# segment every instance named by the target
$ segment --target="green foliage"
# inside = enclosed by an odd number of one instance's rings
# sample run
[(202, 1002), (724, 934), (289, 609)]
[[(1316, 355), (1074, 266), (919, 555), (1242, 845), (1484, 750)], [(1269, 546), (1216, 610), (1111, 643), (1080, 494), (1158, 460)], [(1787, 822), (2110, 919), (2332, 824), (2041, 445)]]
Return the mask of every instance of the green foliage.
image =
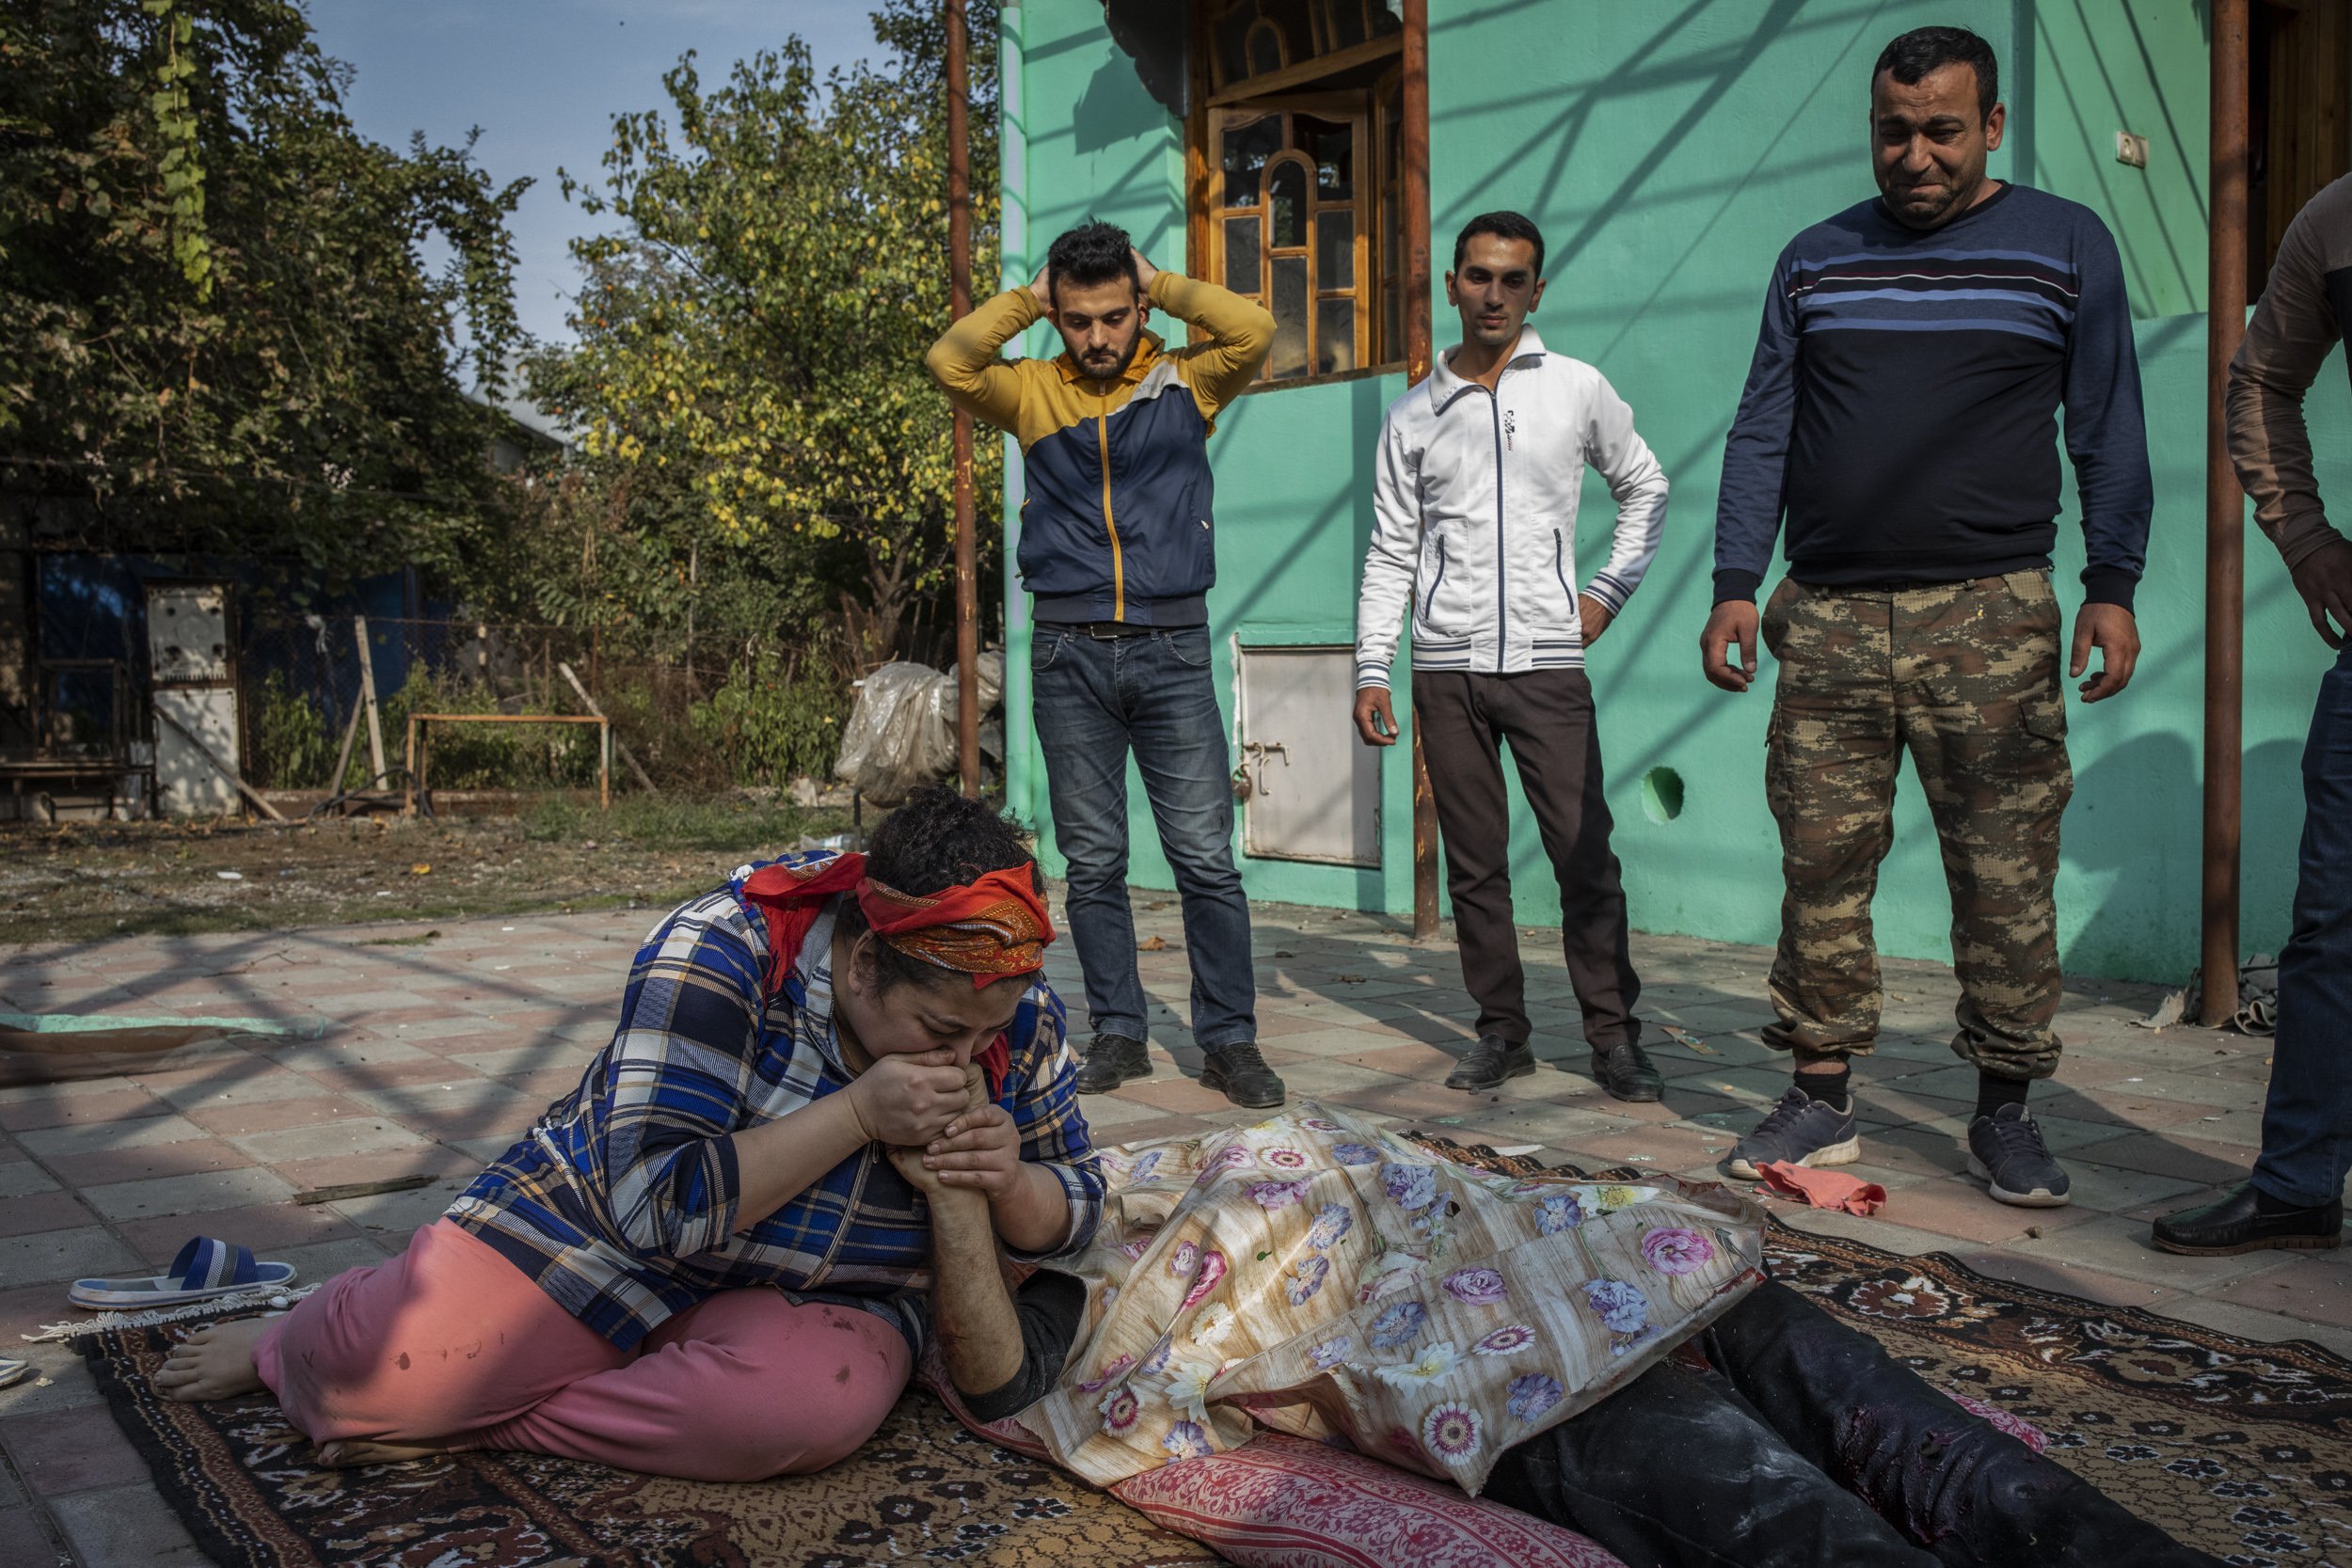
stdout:
[[(677, 633), (691, 612), (702, 632), (790, 643), (796, 617), (854, 603), (872, 658), (891, 652), (913, 605), (951, 587), (950, 411), (924, 375), (920, 356), (949, 319), (944, 35), (931, 0), (884, 0), (876, 35), (897, 58), (818, 78), (800, 40), (736, 64), (722, 85), (706, 86), (691, 55), (665, 76), (670, 110), (618, 115), (600, 185), (564, 175), (564, 192), (612, 230), (573, 244), (587, 277), (572, 322), (579, 346), (531, 366), (533, 394), (580, 431), (587, 474), (542, 521), (578, 567), (549, 566), (534, 610), (566, 624)], [(974, 277), (984, 293), (997, 273), (995, 7), (972, 6), (971, 181)], [(1000, 443), (976, 441), (977, 515), (999, 515)]]
[[(432, 790), (593, 788), (598, 780), (598, 731), (593, 726), (574, 724), (428, 724), (426, 781)], [(404, 755), (407, 719), (410, 713), (489, 714), (502, 711), (497, 694), (485, 686), (470, 682), (439, 680), (419, 666), (403, 688), (381, 704), (389, 765)], [(352, 769), (353, 786), (358, 786), (366, 770), (363, 745)]]
[[(0, 504), (40, 505), (89, 547), (274, 559), (330, 579), (413, 562), (447, 578), (482, 574), (501, 550), (505, 489), (482, 462), (496, 418), (462, 394), (470, 372), (502, 364), (518, 337), (511, 302), (508, 220), (524, 184), (495, 188), (464, 147), (389, 149), (358, 136), (342, 106), (349, 71), (321, 54), (294, 0), (11, 0), (0, 11)], [(453, 260), (429, 271), (422, 249), (437, 237)]]
[(341, 736), (311, 694), (291, 691), (283, 671), (272, 669), (263, 682), (251, 720), (253, 783), (262, 788), (303, 789), (319, 787), (331, 774)]
[(766, 651), (732, 666), (726, 681), (707, 701), (694, 705), (691, 717), (696, 731), (724, 758), (735, 783), (781, 785), (799, 776), (829, 778), (850, 706), (847, 684), (835, 670), (813, 660), (788, 661)]

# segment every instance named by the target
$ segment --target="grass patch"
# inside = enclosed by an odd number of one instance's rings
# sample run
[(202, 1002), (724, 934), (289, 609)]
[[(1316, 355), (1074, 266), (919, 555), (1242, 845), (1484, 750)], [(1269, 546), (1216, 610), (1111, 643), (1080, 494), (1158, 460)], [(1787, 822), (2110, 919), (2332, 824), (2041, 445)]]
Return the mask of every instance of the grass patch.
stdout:
[(843, 813), (804, 811), (787, 804), (749, 802), (739, 799), (629, 795), (617, 799), (608, 812), (574, 800), (552, 796), (542, 800), (522, 820), (523, 836), (535, 843), (589, 843), (635, 846), (663, 850), (779, 853), (790, 849), (803, 835), (825, 836), (848, 827)]

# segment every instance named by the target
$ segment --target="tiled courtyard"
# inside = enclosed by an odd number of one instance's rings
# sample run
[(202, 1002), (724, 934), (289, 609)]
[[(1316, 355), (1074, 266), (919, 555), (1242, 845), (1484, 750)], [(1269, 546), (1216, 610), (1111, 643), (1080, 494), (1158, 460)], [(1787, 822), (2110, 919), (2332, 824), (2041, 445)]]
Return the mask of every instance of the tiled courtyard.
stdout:
[[(17, 1336), (69, 1318), (64, 1281), (162, 1266), (190, 1234), (215, 1234), (295, 1264), (306, 1282), (389, 1255), (576, 1075), (608, 1035), (628, 958), (652, 911), (444, 923), (432, 942), (396, 944), (422, 927), (344, 927), (232, 937), (157, 938), (0, 951), (0, 1008), (20, 1011), (328, 1019), (325, 1036), (219, 1055), (182, 1069), (0, 1094), (0, 1352), (32, 1358), (40, 1379), (0, 1393), (0, 1565), (187, 1568), (204, 1561), (156, 1497), (69, 1346), (22, 1344)], [(1889, 963), (1886, 1029), (1877, 1058), (1857, 1072), (1867, 1163), (1853, 1169), (1888, 1189), (1886, 1209), (1870, 1220), (1777, 1206), (1785, 1219), (1904, 1252), (1941, 1250), (2003, 1277), (2149, 1308), (2257, 1339), (2305, 1338), (2352, 1354), (2352, 1252), (2182, 1259), (2147, 1245), (2147, 1219), (2243, 1174), (2256, 1145), (2268, 1042), (2194, 1029), (2139, 1030), (2154, 989), (2089, 981), (2069, 995), (2061, 1081), (2034, 1099), (2051, 1144), (2072, 1166), (2075, 1203), (2054, 1212), (2002, 1208), (1965, 1175), (1961, 1141), (1974, 1078), (1948, 1052), (1953, 979), (1939, 964)], [(1472, 1142), (1711, 1179), (1716, 1157), (1786, 1085), (1785, 1069), (1757, 1040), (1766, 952), (1679, 939), (1636, 938), (1647, 1017), (1653, 1053), (1669, 1081), (1662, 1105), (1621, 1106), (1592, 1086), (1554, 931), (1524, 933), (1542, 1071), (1475, 1098), (1441, 1088), (1470, 1017), (1449, 941), (1420, 948), (1386, 918), (1257, 905), (1262, 1043), (1293, 1094)], [(1113, 1143), (1255, 1118), (1202, 1088), (1181, 1013), (1189, 982), (1173, 899), (1137, 894), (1144, 976), (1156, 997), (1153, 1077), (1085, 1102), (1099, 1142)], [(415, 1174), (436, 1179), (422, 1190), (305, 1207), (290, 1201), (301, 1190)], [(1081, 1015), (1073, 957), (1064, 944), (1051, 973)]]

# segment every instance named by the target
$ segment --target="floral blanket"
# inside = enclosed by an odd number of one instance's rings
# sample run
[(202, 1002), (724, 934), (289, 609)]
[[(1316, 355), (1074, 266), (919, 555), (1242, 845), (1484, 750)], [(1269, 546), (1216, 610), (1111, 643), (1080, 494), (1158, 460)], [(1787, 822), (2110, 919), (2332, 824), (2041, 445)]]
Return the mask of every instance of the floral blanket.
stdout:
[(1294, 1112), (1204, 1138), (1134, 1144), (1102, 1156), (1110, 1194), (1095, 1242), (1066, 1267), (1089, 1286), (1088, 1320), (1058, 1387), (1019, 1417), (1060, 1465), (1104, 1488), (1158, 1465), (1239, 1447), (1262, 1425), (1357, 1449), (1477, 1493), (1502, 1450), (1597, 1402), (1706, 1325), (1761, 1279), (1763, 1216), (1747, 1199), (1715, 1186), (1606, 1184), (1486, 1174), (1311, 1103)]

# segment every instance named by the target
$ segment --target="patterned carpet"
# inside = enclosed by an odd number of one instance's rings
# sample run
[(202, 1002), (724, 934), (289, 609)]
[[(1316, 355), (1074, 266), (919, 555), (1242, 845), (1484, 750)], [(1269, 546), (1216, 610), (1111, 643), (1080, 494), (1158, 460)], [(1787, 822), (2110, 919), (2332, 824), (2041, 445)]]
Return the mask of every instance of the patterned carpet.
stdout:
[[(929, 1561), (989, 1566), (1071, 1561), (1090, 1568), (1173, 1568), (1219, 1560), (1098, 1491), (966, 1433), (930, 1393), (911, 1392), (861, 1453), (819, 1476), (740, 1486), (677, 1481), (520, 1453), (470, 1453), (402, 1467), (321, 1470), (266, 1397), (192, 1407), (155, 1398), (150, 1377), (186, 1323), (90, 1336), (82, 1347), (118, 1420), (150, 1464), (161, 1493), (220, 1568), (421, 1568), (447, 1563), (486, 1568), (862, 1568)], [(2245, 1568), (2352, 1567), (2352, 1364), (2309, 1344), (2259, 1345), (2184, 1323), (1986, 1279), (1940, 1255), (1908, 1258), (1774, 1227), (1773, 1273), (1881, 1341), (1925, 1378), (2028, 1419), (2050, 1435), (2050, 1455), (2185, 1541)], [(1454, 1159), (1514, 1174), (1535, 1174), (1533, 1163), (1424, 1139)]]

